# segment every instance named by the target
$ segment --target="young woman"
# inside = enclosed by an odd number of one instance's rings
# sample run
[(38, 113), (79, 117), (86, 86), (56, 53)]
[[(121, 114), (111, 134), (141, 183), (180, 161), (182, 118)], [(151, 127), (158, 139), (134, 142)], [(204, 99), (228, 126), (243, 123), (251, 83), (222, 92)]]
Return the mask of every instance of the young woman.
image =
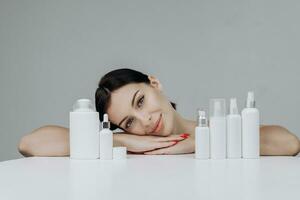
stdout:
[[(196, 121), (185, 119), (176, 111), (176, 107), (174, 103), (170, 102), (163, 92), (161, 82), (156, 78), (131, 69), (119, 69), (110, 72), (103, 76), (98, 85), (95, 95), (95, 103), (101, 122), (104, 113), (108, 113), (109, 118), (111, 122), (111, 130), (118, 128), (122, 130), (118, 133), (114, 134), (114, 146), (126, 146), (129, 152), (145, 154), (182, 154), (194, 152), (194, 130), (196, 126)], [(19, 144), (19, 151), (26, 156), (69, 156), (69, 136), (67, 128), (56, 126), (45, 126), (35, 130), (22, 138)], [(300, 144), (299, 139), (285, 128), (275, 125), (270, 126), (261, 126), (260, 131), (260, 155), (296, 155), (300, 149)]]

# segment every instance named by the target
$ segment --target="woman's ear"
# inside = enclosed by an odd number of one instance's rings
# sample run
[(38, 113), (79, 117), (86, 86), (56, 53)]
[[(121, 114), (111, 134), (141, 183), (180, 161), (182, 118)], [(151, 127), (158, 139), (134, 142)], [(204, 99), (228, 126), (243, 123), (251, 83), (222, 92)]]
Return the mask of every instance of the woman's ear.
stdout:
[(151, 76), (148, 76), (148, 78), (150, 81), (150, 86), (151, 86), (161, 91), (162, 91), (163, 87), (162, 89), (162, 85), (158, 79), (153, 76), (149, 75)]

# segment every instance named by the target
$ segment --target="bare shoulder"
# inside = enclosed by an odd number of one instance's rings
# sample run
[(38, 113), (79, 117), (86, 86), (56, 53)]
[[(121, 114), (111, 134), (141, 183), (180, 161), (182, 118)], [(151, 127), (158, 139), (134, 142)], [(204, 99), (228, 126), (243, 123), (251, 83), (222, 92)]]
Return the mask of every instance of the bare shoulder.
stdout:
[(61, 131), (69, 131), (69, 129), (65, 127), (57, 125), (45, 125), (43, 126), (42, 126), (38, 128), (33, 130), (32, 133), (39, 131), (56, 131), (54, 130)]
[(300, 142), (297, 136), (290, 131), (286, 128), (282, 126), (276, 125), (264, 125), (260, 127), (260, 137), (261, 151), (262, 155), (295, 155), (299, 153), (300, 147)]
[(69, 129), (65, 127), (56, 125), (46, 125), (41, 127), (40, 127), (33, 130), (29, 133), (24, 135), (19, 142), (18, 149), (21, 154), (27, 156), (57, 156), (68, 155), (69, 151)]

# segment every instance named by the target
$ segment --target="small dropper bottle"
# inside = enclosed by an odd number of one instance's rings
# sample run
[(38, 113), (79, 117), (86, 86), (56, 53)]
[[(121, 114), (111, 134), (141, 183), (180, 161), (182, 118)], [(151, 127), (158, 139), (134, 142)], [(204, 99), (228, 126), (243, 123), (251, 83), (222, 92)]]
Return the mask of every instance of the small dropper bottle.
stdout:
[(198, 123), (197, 127), (195, 129), (195, 158), (198, 159), (209, 159), (210, 155), (210, 149), (209, 142), (210, 144), (209, 135), (209, 130), (206, 115), (205, 111), (198, 109), (198, 115), (197, 119)]
[(113, 135), (112, 131), (108, 128), (110, 128), (110, 123), (108, 119), (108, 115), (105, 113), (103, 116), (102, 129), (99, 134), (100, 146), (100, 160), (109, 160), (113, 159)]

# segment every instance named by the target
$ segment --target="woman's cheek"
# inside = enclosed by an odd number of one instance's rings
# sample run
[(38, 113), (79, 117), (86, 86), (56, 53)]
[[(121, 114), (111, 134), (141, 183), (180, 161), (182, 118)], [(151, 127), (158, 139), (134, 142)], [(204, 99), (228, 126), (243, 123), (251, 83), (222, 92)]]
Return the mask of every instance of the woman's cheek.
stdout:
[(172, 130), (173, 124), (172, 120), (170, 120), (170, 116), (167, 115), (165, 119), (164, 120), (164, 130), (163, 134), (164, 136), (168, 136), (172, 134)]

